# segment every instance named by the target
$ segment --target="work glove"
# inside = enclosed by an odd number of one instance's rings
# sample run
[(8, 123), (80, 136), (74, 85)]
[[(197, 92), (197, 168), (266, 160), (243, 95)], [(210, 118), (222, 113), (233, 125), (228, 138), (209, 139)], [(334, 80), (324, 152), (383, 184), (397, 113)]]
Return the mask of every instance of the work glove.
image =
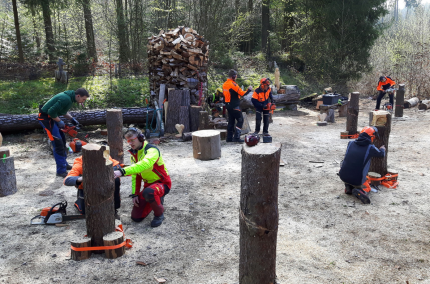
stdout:
[(61, 120), (58, 122), (56, 122), (57, 126), (61, 129), (65, 128), (65, 123)]
[(78, 126), (79, 124), (79, 123), (74, 117), (73, 119), (72, 117), (71, 122), (74, 126)]

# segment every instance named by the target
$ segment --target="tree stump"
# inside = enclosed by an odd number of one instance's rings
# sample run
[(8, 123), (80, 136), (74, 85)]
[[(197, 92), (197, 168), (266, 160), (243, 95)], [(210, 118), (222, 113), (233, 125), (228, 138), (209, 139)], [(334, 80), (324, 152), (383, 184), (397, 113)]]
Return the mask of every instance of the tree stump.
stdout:
[(404, 102), (405, 86), (404, 84), (399, 84), (399, 88), (396, 93), (395, 104), (395, 117), (403, 117)]
[(247, 284), (275, 283), (276, 273), (276, 246), (278, 226), (278, 194), (279, 172), (281, 149), (280, 143), (270, 144), (260, 144), (252, 147), (243, 146), (242, 154), (241, 187), (240, 210), (239, 214), (240, 234), (240, 252), (239, 275), (239, 283)]
[(199, 112), (204, 110), (203, 109), (202, 106), (196, 106), (194, 105), (190, 107), (190, 132), (193, 132), (199, 130), (198, 128), (199, 126)]
[[(370, 123), (371, 126), (375, 126), (378, 129), (379, 137), (375, 137), (374, 141), (374, 145), (378, 148), (385, 144), (386, 150), (385, 157), (372, 157), (369, 172), (374, 172), (380, 174), (381, 176), (385, 176), (387, 172), (387, 160), (389, 149), (389, 137), (391, 130), (391, 115), (389, 112), (379, 111), (374, 111), (369, 113), (369, 120), (374, 122), (374, 124)], [(380, 118), (381, 114), (385, 116), (385, 120)], [(377, 120), (372, 118), (376, 116), (380, 117)], [(382, 125), (381, 125), (383, 121), (386, 122)]]
[[(71, 259), (75, 260), (76, 261), (84, 260), (90, 258), (92, 251), (76, 251), (72, 249), (71, 250)], [(81, 238), (71, 241), (71, 246), (75, 247), (76, 248), (91, 247), (91, 238), (86, 237), (82, 237), (84, 238)]]
[(199, 123), (198, 130), (202, 130), (210, 128), (209, 127), (209, 119), (208, 112), (206, 111), (200, 111), (199, 114)]
[(123, 135), (122, 134), (123, 124), (122, 109), (108, 109), (106, 112), (106, 119), (108, 139), (108, 143), (110, 150), (110, 154), (112, 158), (120, 162), (120, 163), (124, 163)]
[(192, 140), (192, 132), (185, 132), (183, 133), (182, 134), (182, 140), (184, 141), (188, 141)]
[(418, 105), (419, 110), (426, 110), (430, 108), (430, 100), (423, 100), (419, 105), (419, 107)]
[(411, 108), (417, 105), (418, 105), (419, 101), (420, 101), (418, 97), (414, 97), (404, 102), (404, 108)]
[(216, 130), (200, 130), (192, 133), (193, 149), (193, 155), (195, 159), (205, 160), (209, 160), (216, 159), (221, 157), (221, 145), (220, 132)]
[[(373, 172), (368, 172), (367, 176), (371, 177), (369, 178), (373, 178), (377, 179), (381, 178), (381, 175), (377, 173)], [(375, 186), (379, 186), (381, 181), (375, 180), (373, 181), (371, 181), (371, 185)]]
[(190, 119), (189, 114), (190, 116), (189, 106), (182, 106), (180, 107), (179, 116), (179, 124), (185, 125), (184, 126), (183, 132), (190, 132)]
[[(94, 144), (88, 144), (82, 147), (83, 165), (83, 183), (85, 199), (87, 236), (91, 237), (92, 242), (92, 246), (103, 246), (103, 236), (115, 231), (114, 206), (114, 176), (112, 163), (109, 159), (109, 152), (108, 147)], [(93, 251), (96, 253), (103, 253), (103, 251)]]
[(360, 93), (358, 92), (354, 92), (350, 94), (350, 98), (347, 110), (347, 114), (346, 131), (348, 131), (349, 135), (353, 135), (357, 133), (357, 127), (359, 111), (359, 99)]
[(0, 147), (0, 197), (11, 195), (17, 192), (16, 177), (15, 169), (14, 164), (14, 157), (10, 156), (10, 152), (8, 148), (4, 147)]
[[(112, 246), (117, 245), (123, 243), (123, 233), (118, 231), (107, 234), (103, 238), (104, 246)], [(114, 249), (107, 249), (105, 250), (105, 254), (106, 258), (110, 259), (114, 259), (118, 257), (120, 257), (125, 254), (125, 246), (124, 246)]]
[(339, 113), (339, 117), (347, 117), (349, 102), (346, 103), (341, 106), (340, 106), (338, 111)]

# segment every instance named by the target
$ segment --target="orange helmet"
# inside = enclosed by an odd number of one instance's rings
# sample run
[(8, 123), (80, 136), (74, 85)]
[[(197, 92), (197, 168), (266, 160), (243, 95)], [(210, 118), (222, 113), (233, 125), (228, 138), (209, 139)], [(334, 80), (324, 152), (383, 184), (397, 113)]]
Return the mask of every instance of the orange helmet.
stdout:
[(375, 136), (375, 135), (379, 137), (378, 133), (378, 129), (375, 127), (372, 126), (368, 127), (364, 127), (361, 131), (360, 133), (366, 133), (371, 137), (371, 141), (373, 144)]
[(271, 83), (269, 78), (262, 78), (260, 81), (260, 85), (265, 85), (269, 86), (270, 84)]

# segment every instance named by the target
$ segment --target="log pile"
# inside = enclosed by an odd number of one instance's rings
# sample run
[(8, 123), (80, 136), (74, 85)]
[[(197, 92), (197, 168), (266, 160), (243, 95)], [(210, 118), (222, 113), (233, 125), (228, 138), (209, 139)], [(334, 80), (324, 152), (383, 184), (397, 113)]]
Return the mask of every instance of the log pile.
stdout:
[(150, 79), (150, 88), (158, 95), (160, 88), (160, 84), (165, 84), (167, 88), (190, 89), (191, 95), (191, 104), (198, 104), (200, 97), (204, 94), (207, 87), (207, 71), (209, 51), (209, 42), (202, 37), (194, 29), (187, 27), (179, 26), (178, 28), (170, 30), (166, 32), (162, 30), (157, 36), (152, 36), (148, 38), (148, 59)]

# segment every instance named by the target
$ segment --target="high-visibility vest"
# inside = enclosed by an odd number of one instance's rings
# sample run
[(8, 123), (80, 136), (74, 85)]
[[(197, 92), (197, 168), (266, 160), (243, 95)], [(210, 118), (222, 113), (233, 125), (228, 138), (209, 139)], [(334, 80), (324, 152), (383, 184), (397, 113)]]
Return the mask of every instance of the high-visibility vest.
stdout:
[(396, 82), (391, 79), (391, 78), (387, 76), (385, 82), (379, 81), (379, 83), (377, 87), (378, 92), (379, 91), (383, 91), (387, 89), (396, 84)]
[(254, 92), (252, 96), (252, 98), (256, 99), (260, 102), (262, 102), (267, 101), (270, 95), (271, 91), (271, 89), (269, 88), (265, 91), (262, 90), (261, 87), (258, 87)]

